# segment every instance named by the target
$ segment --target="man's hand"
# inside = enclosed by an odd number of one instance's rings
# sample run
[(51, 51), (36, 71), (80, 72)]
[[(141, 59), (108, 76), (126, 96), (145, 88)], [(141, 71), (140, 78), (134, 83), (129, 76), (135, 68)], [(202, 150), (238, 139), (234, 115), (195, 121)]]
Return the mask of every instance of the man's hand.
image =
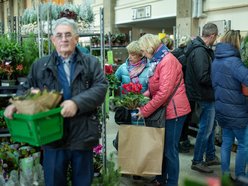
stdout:
[(63, 117), (71, 117), (75, 116), (75, 115), (77, 112), (78, 108), (74, 101), (70, 100), (65, 100), (67, 101), (62, 102), (60, 106), (62, 107), (61, 114)]
[(4, 116), (10, 119), (13, 119), (13, 114), (17, 111), (16, 107), (12, 104), (8, 106), (7, 106), (4, 112)]

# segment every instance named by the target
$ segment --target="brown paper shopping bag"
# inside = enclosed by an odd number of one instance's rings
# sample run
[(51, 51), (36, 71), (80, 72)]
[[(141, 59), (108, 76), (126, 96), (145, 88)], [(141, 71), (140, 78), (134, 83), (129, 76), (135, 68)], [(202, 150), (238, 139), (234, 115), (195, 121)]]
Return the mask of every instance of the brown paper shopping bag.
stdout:
[(118, 160), (118, 164), (120, 168), (120, 172), (123, 174), (128, 174), (144, 176), (155, 175), (161, 175), (162, 169), (162, 162), (164, 146), (164, 142), (165, 128), (158, 128), (142, 126), (134, 125), (120, 125), (119, 132)]

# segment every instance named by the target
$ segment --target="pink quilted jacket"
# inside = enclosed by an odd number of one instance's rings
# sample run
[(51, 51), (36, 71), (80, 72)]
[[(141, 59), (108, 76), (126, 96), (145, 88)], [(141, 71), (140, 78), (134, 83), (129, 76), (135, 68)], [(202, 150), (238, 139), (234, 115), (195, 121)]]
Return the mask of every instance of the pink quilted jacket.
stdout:
[[(176, 85), (179, 83), (181, 76), (183, 76), (182, 67), (179, 61), (169, 52), (160, 62), (157, 66), (155, 70), (154, 75), (150, 77), (148, 86), (151, 99), (146, 105), (140, 108), (143, 116), (146, 117), (153, 113), (156, 109), (160, 107), (161, 105), (166, 103), (166, 101), (172, 93)], [(185, 87), (184, 80), (183, 78), (176, 92), (169, 103), (167, 107), (166, 114), (166, 119), (173, 119), (187, 114), (191, 111), (189, 102), (187, 97)]]

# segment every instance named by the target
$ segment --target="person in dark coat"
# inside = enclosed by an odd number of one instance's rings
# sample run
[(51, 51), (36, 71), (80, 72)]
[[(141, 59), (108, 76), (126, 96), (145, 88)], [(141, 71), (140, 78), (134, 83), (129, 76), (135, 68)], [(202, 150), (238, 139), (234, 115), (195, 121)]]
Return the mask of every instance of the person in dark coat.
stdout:
[[(64, 118), (64, 133), (62, 139), (43, 146), (43, 164), (46, 186), (67, 186), (67, 169), (70, 162), (72, 170), (72, 184), (75, 186), (90, 186), (93, 178), (93, 147), (98, 145), (101, 134), (99, 128), (99, 121), (97, 113), (97, 107), (101, 105), (104, 101), (108, 86), (108, 83), (101, 68), (99, 61), (94, 56), (88, 55), (84, 55), (76, 46), (78, 42), (78, 32), (77, 25), (72, 19), (60, 18), (54, 24), (51, 39), (56, 49), (51, 55), (40, 58), (32, 65), (31, 70), (28, 75), (27, 80), (17, 91), (17, 95), (24, 94), (24, 92), (32, 87), (41, 90), (45, 88), (49, 90), (55, 90), (63, 93), (63, 102), (59, 105), (62, 107), (61, 114)], [(14, 105), (10, 105), (6, 109), (4, 113), (6, 117), (11, 118), (16, 109)]]
[[(201, 172), (207, 173), (211, 173), (214, 171), (207, 166), (216, 165), (220, 165), (220, 162), (218, 158), (215, 154), (214, 133), (215, 108), (214, 107), (214, 94), (211, 79), (211, 64), (214, 57), (214, 53), (211, 47), (214, 43), (217, 37), (218, 33), (218, 29), (216, 25), (212, 23), (208, 23), (203, 26), (202, 33), (202, 37), (197, 37), (192, 41), (192, 45), (197, 45), (187, 58), (187, 65), (185, 77), (186, 90), (189, 101), (194, 102), (199, 105), (201, 111), (199, 119), (199, 128), (197, 133), (194, 151), (194, 156), (192, 162), (191, 169)], [(204, 153), (206, 158), (204, 163)]]
[(247, 147), (245, 144), (245, 139), (246, 131), (248, 124), (248, 102), (246, 97), (242, 94), (241, 89), (241, 84), (248, 86), (248, 68), (244, 66), (240, 56), (240, 39), (241, 37), (239, 31), (235, 30), (228, 30), (217, 45), (216, 50), (215, 58), (212, 65), (212, 82), (215, 94), (215, 98), (216, 118), (218, 122), (222, 129), (221, 161), (221, 168), (223, 174), (230, 174), (230, 162), (232, 146), (236, 137), (238, 144), (236, 157), (235, 164), (235, 177), (245, 176), (246, 164), (247, 151)]

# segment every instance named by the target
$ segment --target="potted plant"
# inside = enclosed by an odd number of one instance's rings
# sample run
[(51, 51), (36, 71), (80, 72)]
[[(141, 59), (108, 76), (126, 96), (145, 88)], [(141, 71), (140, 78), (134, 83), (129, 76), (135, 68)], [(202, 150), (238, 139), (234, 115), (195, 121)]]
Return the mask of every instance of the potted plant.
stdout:
[(39, 52), (38, 43), (37, 43), (35, 34), (31, 33), (27, 38), (23, 38), (21, 43), (21, 47), (23, 52), (23, 58), (24, 58), (22, 63), (23, 65), (23, 70), (19, 73), (18, 77), (18, 81), (21, 83), (23, 82), (23, 78), (24, 78), (28, 75), (30, 68), (32, 64), (39, 56)]
[(95, 177), (100, 176), (100, 173), (102, 169), (103, 165), (103, 159), (102, 155), (103, 157), (102, 150), (103, 146), (101, 144), (97, 145), (97, 146), (93, 148), (93, 159), (94, 171), (94, 175)]
[[(23, 55), (23, 51), (20, 44), (12, 37), (7, 35), (4, 35), (0, 37), (0, 73), (2, 84), (2, 86), (10, 86), (16, 83), (12, 83), (15, 82), (18, 76), (23, 70), (23, 62), (24, 58)], [(5, 80), (11, 81), (9, 83), (5, 83)]]
[(124, 107), (129, 110), (130, 110), (131, 116), (131, 123), (134, 124), (142, 124), (145, 122), (142, 120), (138, 119), (136, 115), (138, 111), (137, 108), (141, 106), (146, 104), (149, 100), (149, 98), (144, 96), (141, 92), (142, 88), (142, 85), (143, 84), (130, 82), (130, 83), (122, 85), (122, 95), (116, 98), (115, 101), (116, 106), (119, 106)]
[(105, 73), (109, 83), (109, 88), (111, 92), (118, 89), (120, 85), (121, 82), (118, 79), (115, 75), (114, 72), (112, 65), (106, 64), (105, 65)]
[(109, 158), (106, 163), (106, 168), (101, 170), (101, 173), (99, 177), (95, 177), (92, 184), (94, 186), (119, 186), (120, 184), (120, 177), (121, 179), (120, 169), (116, 169), (115, 163), (113, 155), (113, 153), (111, 153)]
[[(245, 66), (248, 68), (248, 34), (243, 40), (241, 44), (241, 58)], [(243, 84), (242, 85), (242, 93), (246, 96), (248, 96), (248, 87)]]

